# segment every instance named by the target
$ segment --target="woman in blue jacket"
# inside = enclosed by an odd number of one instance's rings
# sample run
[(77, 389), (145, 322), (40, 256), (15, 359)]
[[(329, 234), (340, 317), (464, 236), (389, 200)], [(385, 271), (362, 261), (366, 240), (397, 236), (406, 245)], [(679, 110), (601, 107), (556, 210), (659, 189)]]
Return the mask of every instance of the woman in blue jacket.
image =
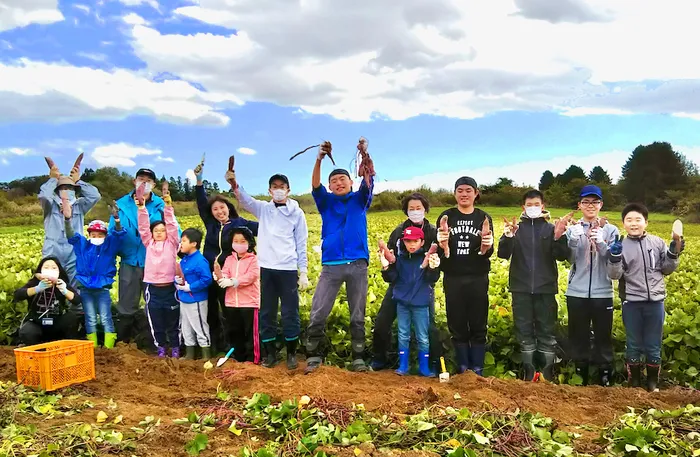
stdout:
[[(257, 237), (259, 223), (240, 217), (234, 205), (220, 194), (208, 198), (203, 185), (203, 166), (201, 162), (194, 170), (197, 180), (195, 191), (198, 210), (206, 230), (203, 253), (209, 264), (210, 270), (213, 271), (215, 261), (222, 267), (227, 257), (232, 254), (232, 230), (237, 227), (245, 226)], [(221, 289), (213, 280), (209, 288), (208, 303), (208, 320), (214, 353), (222, 350), (227, 343), (224, 334), (221, 314), (225, 306), (225, 289)]]

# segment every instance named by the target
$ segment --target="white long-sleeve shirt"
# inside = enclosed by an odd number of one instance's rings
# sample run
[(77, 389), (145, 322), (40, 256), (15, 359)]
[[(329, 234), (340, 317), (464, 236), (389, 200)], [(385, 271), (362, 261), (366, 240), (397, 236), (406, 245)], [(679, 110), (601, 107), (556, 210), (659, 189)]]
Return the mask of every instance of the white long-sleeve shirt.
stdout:
[(287, 199), (285, 206), (278, 206), (272, 201), (264, 201), (256, 200), (246, 193), (242, 186), (238, 186), (239, 200), (243, 208), (255, 216), (259, 222), (259, 228), (257, 240), (257, 250), (259, 267), (269, 269), (287, 271), (298, 271), (306, 274), (308, 270), (307, 248), (308, 230), (304, 212), (295, 200)]

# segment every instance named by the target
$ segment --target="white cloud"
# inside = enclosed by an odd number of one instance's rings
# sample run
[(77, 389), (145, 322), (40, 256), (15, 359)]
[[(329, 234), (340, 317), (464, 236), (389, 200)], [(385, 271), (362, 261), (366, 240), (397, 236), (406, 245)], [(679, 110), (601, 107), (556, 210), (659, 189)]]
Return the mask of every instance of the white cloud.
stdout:
[[(561, 156), (544, 160), (520, 162), (497, 166), (471, 168), (442, 173), (434, 173), (416, 176), (405, 180), (393, 180), (385, 181), (381, 180), (381, 169), (377, 169), (378, 175), (375, 184), (376, 193), (385, 190), (407, 190), (425, 186), (435, 190), (446, 188), (451, 190), (455, 181), (462, 176), (472, 176), (480, 186), (492, 184), (502, 177), (509, 178), (519, 185), (537, 187), (543, 172), (549, 170), (555, 175), (562, 173), (572, 165), (579, 165), (587, 174), (596, 165), (602, 166), (614, 182), (620, 178), (622, 168), (632, 153), (628, 151), (613, 150), (606, 152), (593, 152), (589, 154)], [(674, 150), (683, 154), (696, 164), (700, 164), (700, 146), (674, 146)]]
[(2, 158), (0, 161), (3, 165), (9, 165), (10, 163), (6, 158)]
[(148, 23), (144, 18), (135, 13), (129, 13), (129, 14), (123, 17), (122, 19), (126, 24), (133, 25), (147, 25)]
[(45, 119), (56, 121), (78, 120), (84, 118), (94, 118), (121, 119), (131, 115), (150, 115), (162, 121), (191, 124), (227, 125), (229, 117), (218, 111), (219, 107), (240, 103), (233, 95), (214, 92), (206, 92), (196, 88), (184, 81), (172, 80), (156, 82), (139, 73), (119, 69), (110, 71), (85, 67), (77, 67), (59, 63), (46, 63), (23, 59), (12, 64), (0, 63), (0, 120)]
[(176, 161), (171, 157), (164, 157), (160, 156), (156, 158), (156, 161), (173, 163)]
[(157, 10), (159, 10), (159, 5), (157, 0), (119, 0), (119, 2), (126, 6), (131, 6), (148, 5)]
[(0, 3), (0, 32), (20, 27), (24, 27), (33, 24), (50, 24), (64, 20), (64, 17), (58, 7), (58, 0), (2, 0)]
[(84, 13), (89, 14), (90, 12), (91, 11), (89, 6), (81, 4), (74, 4), (73, 7), (84, 12)]
[(196, 183), (196, 176), (193, 170), (194, 169), (188, 169), (186, 173), (186, 178), (188, 178), (191, 184), (192, 183)]
[(127, 143), (117, 143), (99, 146), (94, 149), (91, 156), (100, 166), (122, 167), (132, 167), (136, 166), (135, 158), (143, 156), (159, 156), (163, 152), (158, 149), (152, 149), (148, 147), (135, 146)]
[[(361, 121), (380, 116), (398, 120), (425, 114), (469, 119), (504, 110), (557, 111), (570, 115), (609, 113), (669, 113), (691, 117), (700, 116), (700, 68), (693, 59), (677, 58), (678, 43), (694, 42), (696, 0), (670, 0), (661, 8), (657, 2), (631, 3), (625, 0), (563, 0), (555, 5), (544, 0), (502, 0), (497, 2), (440, 0), (427, 4), (420, 0), (331, 3), (312, 0), (293, 2), (282, 0), (199, 0), (195, 5), (176, 8), (175, 15), (237, 30), (228, 35), (197, 33), (188, 35), (166, 34), (140, 24), (132, 28), (133, 51), (155, 72), (168, 72), (218, 92), (246, 101), (272, 102), (282, 106), (299, 107), (304, 113), (327, 114), (341, 119)], [(647, 87), (647, 80), (673, 81), (663, 88)]]
[(237, 149), (237, 153), (238, 152), (245, 155), (254, 155), (258, 152), (256, 150), (249, 148), (245, 147), (241, 147)]
[(12, 148), (0, 148), (0, 156), (7, 156), (11, 155), (20, 156), (25, 156), (33, 153), (32, 149), (26, 148), (10, 147)]

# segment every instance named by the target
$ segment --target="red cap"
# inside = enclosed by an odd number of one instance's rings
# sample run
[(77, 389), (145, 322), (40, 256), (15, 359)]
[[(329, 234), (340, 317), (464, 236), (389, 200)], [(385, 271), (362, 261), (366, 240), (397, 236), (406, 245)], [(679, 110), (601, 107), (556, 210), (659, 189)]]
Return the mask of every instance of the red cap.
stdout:
[(422, 229), (418, 227), (407, 227), (403, 233), (403, 240), (420, 240), (424, 239), (424, 233)]
[(90, 232), (94, 231), (97, 232), (108, 233), (108, 229), (106, 224), (102, 221), (100, 220), (95, 220), (89, 223), (87, 231)]

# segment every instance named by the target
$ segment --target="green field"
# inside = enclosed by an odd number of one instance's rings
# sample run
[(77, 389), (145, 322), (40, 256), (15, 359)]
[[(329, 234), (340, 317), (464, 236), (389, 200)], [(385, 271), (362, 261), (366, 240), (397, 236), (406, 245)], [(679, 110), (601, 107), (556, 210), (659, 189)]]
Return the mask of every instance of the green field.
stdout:
[[(668, 291), (663, 360), (664, 378), (670, 382), (697, 387), (700, 362), (700, 315), (697, 311), (698, 299), (698, 276), (700, 257), (698, 242), (700, 235), (700, 226), (687, 224), (685, 230), (686, 250), (681, 259), (680, 269), (667, 279)], [(12, 292), (27, 281), (40, 258), (43, 232), (41, 228), (0, 228), (0, 344), (7, 344), (26, 311), (26, 303), (12, 303)], [(490, 280), (489, 352), (485, 374), (503, 377), (514, 377), (520, 368), (512, 328), (510, 297), (507, 287), (508, 275), (508, 263), (493, 256)], [(328, 323), (328, 335), (331, 345), (328, 357), (328, 362), (342, 365), (350, 357), (350, 340), (347, 334), (349, 321), (344, 292), (342, 289)], [(367, 344), (371, 351), (371, 333), (374, 318), (387, 287), (380, 275), (378, 258), (373, 255), (371, 260), (369, 284), (369, 296), (366, 324)], [(405, 218), (401, 212), (369, 213), (369, 248), (374, 251), (378, 238), (386, 239), (395, 226)], [(320, 254), (313, 248), (320, 245), (320, 219), (318, 215), (308, 215), (310, 268), (309, 276), (313, 286), (320, 272)], [(625, 334), (621, 318), (620, 304), (617, 298), (615, 304), (614, 336), (617, 356), (616, 371), (622, 373)], [(565, 339), (567, 320), (564, 292), (569, 265), (561, 262), (559, 304), (560, 336)], [(436, 286), (437, 318), (445, 348), (451, 348), (445, 320), (444, 297), (441, 282)], [(650, 232), (669, 239), (674, 216), (654, 214), (650, 218)], [(502, 232), (502, 218), (517, 216), (520, 212), (519, 208), (483, 208), (493, 216), (497, 238)], [(565, 359), (560, 367), (559, 382), (576, 384), (581, 381), (572, 375), (573, 369)], [(302, 326), (307, 322), (314, 287), (303, 293), (301, 298)], [(182, 227), (203, 227), (198, 217), (188, 216), (179, 219)], [(619, 214), (607, 213), (610, 220), (620, 227)], [(430, 219), (435, 219), (442, 209), (436, 208), (431, 211)], [(553, 210), (554, 217), (563, 215), (567, 210)], [(616, 381), (620, 382), (624, 379), (619, 373)], [(116, 289), (112, 296), (116, 300)]]

